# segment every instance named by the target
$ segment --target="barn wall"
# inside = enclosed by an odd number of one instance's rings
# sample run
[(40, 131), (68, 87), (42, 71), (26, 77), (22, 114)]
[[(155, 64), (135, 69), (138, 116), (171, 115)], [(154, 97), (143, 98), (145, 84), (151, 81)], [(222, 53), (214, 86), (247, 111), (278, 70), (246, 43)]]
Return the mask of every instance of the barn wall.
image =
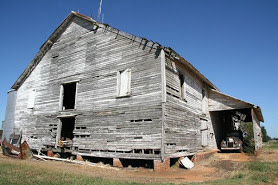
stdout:
[(255, 150), (258, 151), (259, 149), (260, 148), (261, 148), (263, 143), (262, 138), (262, 134), (260, 124), (260, 122), (255, 113), (253, 109), (252, 110), (251, 115), (252, 113), (253, 129), (254, 134), (255, 146)]
[(3, 133), (2, 136), (2, 141), (3, 141), (5, 137), (7, 141), (8, 140), (9, 140), (10, 135), (14, 132), (13, 127), (14, 129), (14, 124), (15, 108), (16, 104), (17, 92), (16, 90), (11, 90), (8, 92), (7, 99), (7, 103), (5, 115), (5, 119), (3, 123), (2, 124)]
[[(18, 132), (22, 129), (24, 138), (32, 148), (39, 148), (45, 145), (55, 145), (59, 120), (56, 116), (75, 115), (75, 123), (73, 144), (77, 152), (85, 152), (92, 155), (106, 157), (149, 158), (159, 158), (161, 145), (161, 73), (160, 58), (156, 49), (147, 47), (142, 43), (135, 42), (122, 36), (100, 28), (96, 32), (91, 23), (75, 16), (73, 21), (40, 62), (35, 69), (18, 90), (18, 99), (16, 108), (15, 127)], [(77, 91), (76, 110), (59, 111), (60, 88), (61, 84), (78, 80)], [(117, 99), (117, 72), (126, 69), (131, 69), (131, 96)], [(28, 95), (35, 88), (35, 105), (33, 109), (27, 109)], [(129, 153), (135, 150), (145, 152), (141, 149), (159, 150), (156, 154)]]
[(209, 95), (210, 93), (209, 102), (209, 111), (219, 111), (223, 110), (240, 109), (249, 108), (251, 107), (250, 104), (244, 102), (240, 100), (238, 100), (234, 98), (227, 95), (225, 95), (219, 92), (214, 90), (210, 90)]
[[(215, 137), (209, 137), (213, 135), (213, 129), (210, 118), (208, 110), (208, 92), (207, 88), (196, 75), (193, 74), (181, 64), (179, 62), (175, 62), (175, 65), (171, 64), (168, 59), (166, 62), (166, 81), (167, 101), (165, 107), (165, 150), (166, 156), (180, 156), (199, 151), (209, 147), (210, 148), (216, 147)], [(185, 76), (186, 89), (186, 95), (185, 100), (181, 98), (181, 92), (179, 76), (178, 71)], [(202, 147), (202, 138), (201, 123), (203, 120), (205, 127), (205, 136), (207, 140), (207, 145)], [(205, 95), (204, 100), (202, 94), (202, 90), (205, 90)]]

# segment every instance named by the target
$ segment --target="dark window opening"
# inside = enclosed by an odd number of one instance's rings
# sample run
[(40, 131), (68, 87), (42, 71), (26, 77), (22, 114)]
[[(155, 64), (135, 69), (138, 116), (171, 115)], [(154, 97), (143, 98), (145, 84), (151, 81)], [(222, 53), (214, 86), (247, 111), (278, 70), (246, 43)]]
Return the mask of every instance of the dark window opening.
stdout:
[(64, 91), (63, 104), (63, 110), (69, 109), (73, 109), (75, 108), (75, 104), (76, 90), (76, 81), (75, 83), (71, 83), (65, 84), (63, 86)]
[(157, 149), (158, 150), (154, 150), (154, 154), (161, 154), (161, 151)]
[(61, 120), (62, 124), (61, 135), (61, 140), (64, 141), (68, 140), (72, 140), (74, 136), (73, 133), (75, 121), (75, 120), (74, 116), (73, 118), (62, 118)]
[(167, 143), (167, 146), (176, 146), (176, 143)]
[(205, 89), (202, 89), (202, 99), (204, 99), (206, 95), (206, 93)]
[(179, 73), (180, 86), (182, 90), (182, 87), (184, 83), (184, 76), (180, 74)]
[(179, 77), (180, 85), (179, 83), (180, 87), (180, 97), (182, 100), (186, 100), (186, 90), (185, 83), (185, 79), (184, 75), (180, 74), (179, 73)]
[(140, 149), (134, 149), (134, 153), (142, 153), (142, 150)]
[(144, 149), (144, 154), (153, 154), (153, 150), (151, 149)]

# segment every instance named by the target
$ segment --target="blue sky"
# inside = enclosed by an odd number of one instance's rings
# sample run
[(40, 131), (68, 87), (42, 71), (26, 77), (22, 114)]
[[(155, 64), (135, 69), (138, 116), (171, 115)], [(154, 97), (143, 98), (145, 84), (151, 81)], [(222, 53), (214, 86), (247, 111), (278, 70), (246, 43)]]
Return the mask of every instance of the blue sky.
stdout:
[[(278, 94), (278, 0), (272, 0), (142, 0), (103, 0), (102, 12), (104, 13), (104, 22), (123, 31), (156, 41), (165, 46), (170, 46), (191, 63), (199, 70), (223, 92), (238, 98), (260, 106), (262, 109), (265, 121), (262, 125), (266, 127), (269, 135), (273, 137), (278, 137)], [(67, 16), (71, 10), (78, 11), (83, 14), (97, 18), (99, 0), (81, 0), (77, 1), (65, 0), (31, 1), (0, 0), (0, 16), (1, 30), (0, 39), (1, 43), (0, 48), (1, 65), (0, 72), (1, 76), (0, 81), (1, 85), (0, 94), (0, 120), (4, 120), (7, 92), (35, 55), (43, 43)]]

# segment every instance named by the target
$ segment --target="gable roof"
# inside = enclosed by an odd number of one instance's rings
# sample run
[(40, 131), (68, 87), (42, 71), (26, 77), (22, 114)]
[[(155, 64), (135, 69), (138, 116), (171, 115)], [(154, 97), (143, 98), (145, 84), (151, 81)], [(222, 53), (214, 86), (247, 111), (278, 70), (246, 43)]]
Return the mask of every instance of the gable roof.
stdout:
[(202, 81), (210, 86), (210, 87), (219, 91), (217, 87), (211, 82), (201, 73), (190, 63), (182, 57), (179, 54), (169, 47), (165, 47), (158, 43), (159, 42), (154, 42), (150, 40), (132, 35), (121, 31), (106, 24), (101, 23), (91, 18), (76, 12), (72, 11), (60, 25), (51, 35), (42, 46), (41, 46), (39, 51), (16, 81), (12, 86), (12, 89), (18, 89), (22, 84), (28, 77), (37, 65), (47, 52), (58, 39), (72, 21), (74, 17), (78, 17), (90, 22), (98, 28), (102, 28), (106, 30), (125, 37), (132, 40), (136, 42), (144, 43), (145, 46), (152, 48), (159, 48), (164, 50), (166, 54), (167, 54), (181, 62), (184, 65), (193, 73), (197, 75)]
[(44, 56), (47, 52), (58, 39), (72, 21), (74, 17), (78, 17), (90, 22), (98, 28), (102, 28), (103, 29), (125, 37), (141, 44), (141, 43), (146, 47), (162, 49), (166, 52), (165, 53), (174, 58), (184, 65), (189, 70), (198, 77), (205, 83), (210, 86), (212, 91), (217, 92), (229, 98), (246, 103), (253, 108), (259, 120), (263, 122), (264, 121), (262, 113), (260, 107), (244, 101), (235, 98), (225, 94), (221, 93), (217, 87), (211, 82), (200, 72), (190, 63), (181, 56), (170, 47), (165, 47), (158, 43), (159, 42), (154, 42), (145, 38), (138, 37), (134, 35), (123, 32), (117, 29), (112, 27), (107, 24), (101, 23), (89, 17), (73, 11), (66, 17), (66, 18), (59, 26), (50, 36), (42, 46), (41, 46), (39, 51), (16, 81), (13, 85), (11, 89), (18, 89), (28, 77)]

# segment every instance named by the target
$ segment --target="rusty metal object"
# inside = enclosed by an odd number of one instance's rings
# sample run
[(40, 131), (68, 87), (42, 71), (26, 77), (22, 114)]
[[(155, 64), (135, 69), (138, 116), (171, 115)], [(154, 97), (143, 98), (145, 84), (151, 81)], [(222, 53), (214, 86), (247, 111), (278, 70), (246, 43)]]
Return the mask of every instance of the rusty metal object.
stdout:
[(20, 149), (21, 159), (28, 159), (33, 158), (33, 154), (29, 146), (25, 140), (20, 146)]
[(20, 148), (13, 145), (6, 141), (6, 139), (4, 139), (4, 141), (2, 143), (2, 147), (3, 155), (14, 157), (18, 157), (18, 155), (20, 152)]
[(4, 139), (2, 146), (3, 154), (7, 156), (20, 158), (21, 159), (29, 159), (33, 157), (33, 155), (31, 150), (29, 146), (25, 140), (23, 143), (19, 146), (21, 147), (17, 147), (11, 144)]
[(6, 141), (6, 139), (4, 139), (3, 143), (2, 143), (5, 147), (11, 149), (9, 150), (14, 150), (18, 152), (20, 152), (20, 148), (13, 145)]

